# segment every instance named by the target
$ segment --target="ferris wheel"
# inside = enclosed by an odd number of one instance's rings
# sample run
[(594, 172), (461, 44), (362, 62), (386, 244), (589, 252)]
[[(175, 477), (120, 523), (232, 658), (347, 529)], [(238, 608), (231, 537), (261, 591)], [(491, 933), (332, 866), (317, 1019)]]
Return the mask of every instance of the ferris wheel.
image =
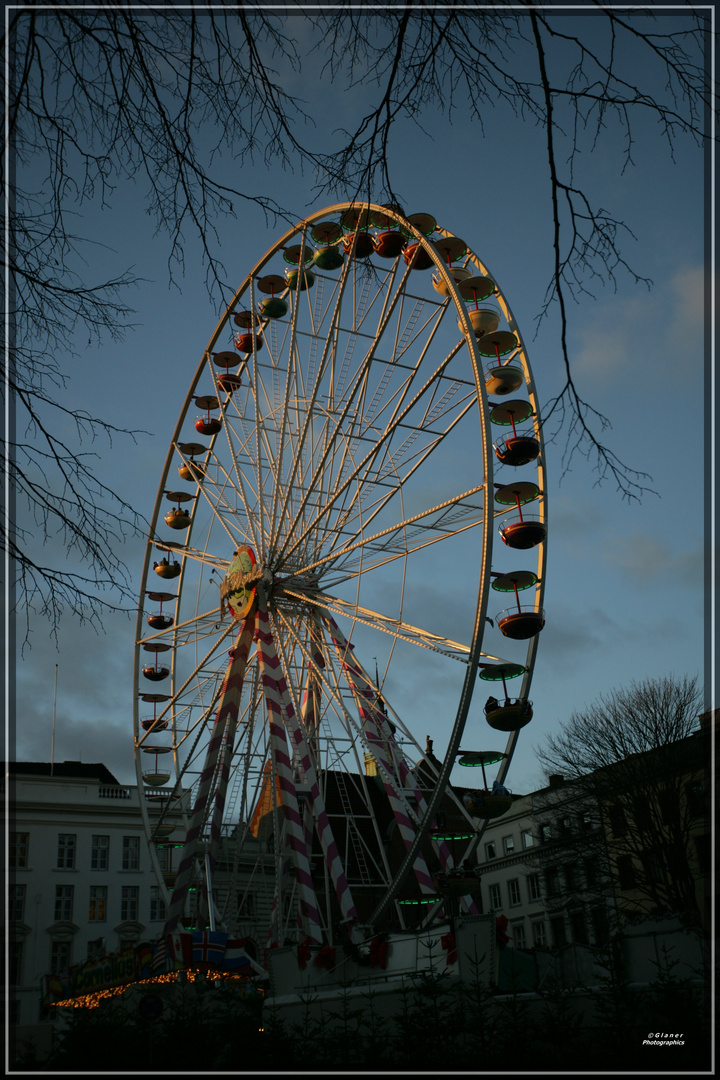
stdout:
[[(484, 767), (499, 762), (498, 782), (504, 782), (519, 732), (533, 716), (529, 693), (543, 613), (547, 517), (543, 445), (535, 386), (524, 342), (503, 292), (470, 246), (425, 213), (409, 214), (392, 205), (341, 203), (311, 214), (281, 236), (248, 273), (214, 331), (190, 384), (161, 473), (145, 558), (135, 646), (134, 744), (142, 810), (173, 927), (183, 921), (187, 895), (230, 832), (238, 851), (254, 846), (272, 857), (270, 942), (331, 940), (341, 922), (351, 936), (363, 926), (406, 925), (408, 897), (442, 906), (427, 852), (431, 851), (446, 880), (477, 843), (484, 821), (508, 808), (507, 796), (489, 791)], [(171, 833), (170, 812), (184, 791), (186, 833), (178, 866), (162, 865), (157, 845)], [(448, 782), (455, 763), (482, 767), (484, 787), (463, 803)], [(435, 825), (449, 798), (468, 844), (452, 852)], [(448, 742), (441, 761), (421, 742), (429, 727)], [(232, 911), (219, 912), (232, 931)], [(282, 924), (289, 896), (293, 915)], [(506, 684), (519, 678), (515, 697)]]

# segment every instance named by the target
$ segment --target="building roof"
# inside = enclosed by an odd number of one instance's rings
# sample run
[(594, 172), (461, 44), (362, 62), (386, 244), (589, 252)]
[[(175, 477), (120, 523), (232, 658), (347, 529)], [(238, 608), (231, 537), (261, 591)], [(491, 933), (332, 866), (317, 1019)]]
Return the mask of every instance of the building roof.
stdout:
[[(68, 778), (88, 780), (96, 779), (103, 784), (120, 786), (117, 779), (103, 763), (85, 763), (78, 761), (55, 762), (52, 767), (52, 778)], [(3, 773), (13, 775), (25, 775), (46, 776), (51, 777), (51, 766), (49, 762), (11, 762), (3, 763)]]

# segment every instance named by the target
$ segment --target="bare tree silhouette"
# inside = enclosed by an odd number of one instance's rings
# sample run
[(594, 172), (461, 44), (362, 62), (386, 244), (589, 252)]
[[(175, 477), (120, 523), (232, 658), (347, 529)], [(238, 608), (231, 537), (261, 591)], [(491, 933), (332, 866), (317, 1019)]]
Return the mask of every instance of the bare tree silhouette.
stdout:
[[(701, 697), (696, 678), (665, 676), (608, 692), (589, 708), (573, 714), (556, 735), (549, 735), (537, 754), (549, 773), (563, 774), (577, 800), (587, 799), (590, 812), (599, 812), (604, 825), (597, 854), (605, 850), (603, 861), (607, 862), (618, 899), (618, 914), (677, 912), (700, 924), (703, 909), (696, 886), (705, 869), (694, 843), (702, 844), (709, 829), (706, 814), (709, 785), (709, 754), (702, 730), (697, 728)], [(548, 810), (552, 810), (552, 799), (547, 799)]]

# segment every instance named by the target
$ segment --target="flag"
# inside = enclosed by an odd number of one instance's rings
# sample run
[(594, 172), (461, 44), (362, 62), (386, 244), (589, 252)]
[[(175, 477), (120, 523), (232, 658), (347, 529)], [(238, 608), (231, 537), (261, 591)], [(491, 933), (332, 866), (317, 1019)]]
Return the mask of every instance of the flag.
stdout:
[(43, 1004), (47, 1004), (55, 1001), (64, 999), (69, 996), (69, 976), (67, 972), (63, 972), (59, 974), (49, 974), (43, 976)]
[(195, 931), (192, 935), (192, 962), (194, 966), (199, 964), (206, 965), (222, 966), (228, 937), (227, 933), (216, 931)]
[(175, 931), (165, 937), (170, 962), (169, 967), (172, 969), (180, 969), (192, 966), (193, 961), (192, 952), (192, 934)]
[(171, 968), (171, 961), (167, 941), (164, 937), (159, 939), (154, 945), (153, 954), (151, 962), (151, 970), (153, 975), (164, 974)]
[(246, 937), (242, 939), (228, 939), (225, 951), (223, 966), (226, 970), (231, 970), (240, 972), (245, 971), (249, 972), (251, 968), (251, 960), (244, 947), (250, 938)]
[(154, 953), (154, 948), (152, 943), (146, 942), (142, 942), (135, 947), (134, 964), (135, 962), (135, 978), (140, 979), (149, 977), (151, 970), (151, 966)]

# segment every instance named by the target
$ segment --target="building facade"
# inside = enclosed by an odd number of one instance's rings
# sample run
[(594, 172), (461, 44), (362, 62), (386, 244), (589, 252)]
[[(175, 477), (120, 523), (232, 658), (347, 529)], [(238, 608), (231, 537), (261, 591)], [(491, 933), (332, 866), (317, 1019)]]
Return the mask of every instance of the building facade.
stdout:
[(477, 849), (478, 873), (481, 880), (483, 910), (507, 916), (512, 944), (519, 949), (543, 945), (558, 949), (568, 944), (595, 945), (605, 942), (612, 923), (618, 926), (674, 913), (709, 933), (711, 916), (710, 732), (718, 714), (706, 713), (697, 732), (667, 746), (636, 755), (573, 782), (553, 775), (547, 787), (514, 799), (511, 811), (488, 822)]
[(47, 763), (11, 763), (6, 769), (11, 811), (8, 860), (8, 944), (11, 1023), (23, 1028), (45, 1022), (47, 1015), (42, 1003), (43, 976), (58, 973), (90, 959), (126, 949), (161, 934), (165, 917), (165, 891), (154, 872), (139, 806), (137, 788), (121, 786), (104, 765), (62, 761), (52, 767)]
[(481, 881), (483, 910), (506, 916), (509, 922), (508, 931), (514, 948), (559, 947), (572, 942), (585, 945), (601, 943), (607, 932), (607, 901), (600, 889), (605, 867), (599, 842), (602, 835), (599, 816), (585, 800), (579, 800), (572, 787), (555, 779), (547, 788), (514, 799), (512, 809), (502, 816), (489, 822), (478, 846), (478, 872)]

